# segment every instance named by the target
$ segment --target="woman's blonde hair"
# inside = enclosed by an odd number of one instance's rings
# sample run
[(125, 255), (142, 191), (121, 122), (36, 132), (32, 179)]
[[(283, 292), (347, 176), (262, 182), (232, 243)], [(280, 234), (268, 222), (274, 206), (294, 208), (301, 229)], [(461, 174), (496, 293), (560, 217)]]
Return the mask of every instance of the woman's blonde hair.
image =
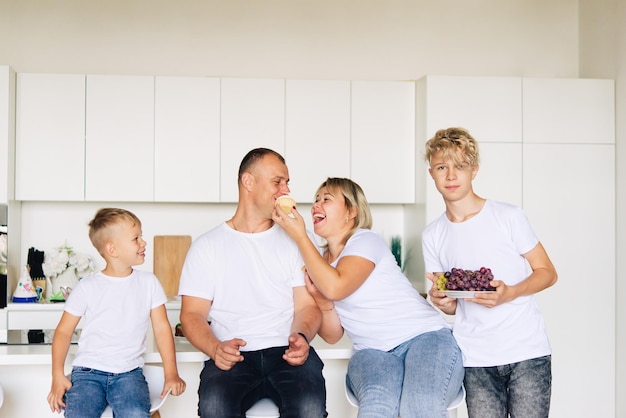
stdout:
[(318, 195), (321, 189), (325, 187), (332, 192), (341, 193), (344, 197), (346, 208), (350, 210), (355, 207), (356, 211), (354, 221), (354, 225), (344, 238), (343, 243), (345, 244), (349, 238), (353, 235), (355, 231), (361, 228), (368, 229), (372, 229), (373, 220), (370, 208), (362, 188), (355, 182), (347, 178), (342, 178), (330, 177), (319, 186), (315, 194)]
[(448, 158), (457, 163), (467, 163), (473, 167), (479, 165), (479, 156), (478, 143), (465, 128), (452, 127), (439, 130), (435, 133), (434, 137), (428, 140), (425, 145), (425, 160), (430, 164), (431, 159), (435, 154), (442, 153), (444, 158)]

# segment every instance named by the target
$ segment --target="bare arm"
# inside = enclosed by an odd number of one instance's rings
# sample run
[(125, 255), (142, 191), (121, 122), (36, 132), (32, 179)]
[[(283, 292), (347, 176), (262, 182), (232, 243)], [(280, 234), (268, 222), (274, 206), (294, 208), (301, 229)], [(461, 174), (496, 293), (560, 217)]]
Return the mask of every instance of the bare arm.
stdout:
[(150, 315), (156, 344), (161, 357), (164, 369), (165, 380), (161, 395), (162, 399), (171, 388), (171, 395), (178, 396), (184, 392), (186, 387), (185, 383), (178, 374), (174, 342), (170, 325), (167, 316), (165, 305), (161, 305), (151, 310)]
[(330, 344), (334, 344), (340, 340), (344, 333), (344, 331), (334, 305), (333, 301), (326, 298), (321, 294), (306, 272), (305, 277), (307, 291), (312, 295), (322, 314), (322, 321), (318, 333), (320, 337)]
[(273, 215), (273, 220), (281, 226), (297, 244), (304, 260), (307, 271), (315, 285), (324, 296), (332, 300), (340, 300), (350, 295), (360, 287), (371, 273), (375, 267), (374, 263), (362, 257), (352, 256), (343, 257), (338, 263), (336, 268), (332, 267), (320, 254), (314, 243), (310, 240), (306, 232), (304, 220), (297, 210), (293, 210), (294, 218), (281, 216), (280, 209), (276, 208)]
[(47, 398), (51, 411), (61, 413), (61, 407), (66, 407), (63, 401), (63, 397), (66, 391), (72, 386), (70, 380), (65, 376), (64, 367), (72, 336), (75, 329), (81, 318), (70, 314), (64, 311), (56, 328), (53, 339), (52, 348), (52, 380), (51, 389)]
[(212, 301), (197, 297), (182, 295), (180, 319), (185, 337), (189, 340), (192, 345), (214, 360), (217, 367), (223, 370), (229, 370), (236, 363), (244, 360), (238, 348), (247, 344), (243, 339), (237, 338), (222, 342), (215, 336), (207, 320), (212, 303)]
[[(321, 323), (321, 313), (314, 300), (304, 286), (293, 287), (294, 305), (294, 317), (291, 329), (291, 333), (288, 339), (289, 345), (283, 357), (288, 363), (295, 366), (303, 364), (308, 357), (309, 351), (309, 343), (317, 333)], [(306, 340), (299, 334), (300, 332), (306, 336)]]
[(510, 286), (499, 280), (493, 280), (490, 284), (496, 288), (496, 292), (491, 294), (478, 294), (472, 299), (467, 300), (489, 307), (494, 307), (511, 301), (519, 297), (531, 295), (540, 292), (556, 283), (558, 276), (555, 268), (541, 243), (538, 243), (532, 250), (522, 256), (529, 262), (532, 272), (526, 279), (515, 285)]

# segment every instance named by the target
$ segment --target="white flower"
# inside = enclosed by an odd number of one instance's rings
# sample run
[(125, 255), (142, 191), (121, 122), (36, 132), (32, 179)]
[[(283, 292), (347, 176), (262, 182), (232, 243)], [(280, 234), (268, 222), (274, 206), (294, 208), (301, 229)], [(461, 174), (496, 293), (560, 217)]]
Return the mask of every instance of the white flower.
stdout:
[(67, 245), (67, 243), (62, 246), (57, 248), (53, 251), (46, 251), (45, 253), (43, 267), (44, 274), (49, 278), (54, 278), (69, 268), (75, 268), (79, 278), (82, 278), (94, 272), (94, 261), (87, 255), (74, 252), (73, 248)]

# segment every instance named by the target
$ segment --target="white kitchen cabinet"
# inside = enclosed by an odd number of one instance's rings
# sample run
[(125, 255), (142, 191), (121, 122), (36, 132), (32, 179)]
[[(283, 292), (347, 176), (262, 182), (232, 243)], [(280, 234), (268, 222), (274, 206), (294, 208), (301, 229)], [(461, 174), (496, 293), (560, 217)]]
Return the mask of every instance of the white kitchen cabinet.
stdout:
[(84, 201), (85, 139), (85, 76), (70, 74), (31, 74), (19, 73), (17, 77), (16, 130), (16, 199), (24, 201), (30, 200), (49, 201)]
[(252, 149), (262, 147), (272, 149), (284, 155), (285, 149), (285, 81), (277, 79), (248, 79), (222, 78), (221, 83), (221, 156), (220, 201), (225, 202), (236, 202), (238, 198), (238, 171), (241, 160)]
[(154, 200), (158, 202), (218, 202), (220, 197), (219, 193), (220, 183), (220, 80), (216, 78), (186, 77), (155, 77), (155, 149)]
[[(419, 81), (422, 97), (418, 102), (418, 113), (427, 110), (428, 117), (425, 121), (425, 127), (428, 138), (432, 137), (437, 130), (452, 127), (462, 127), (471, 132), (474, 137), (482, 143), (487, 142), (522, 142), (522, 121), (521, 78), (515, 77), (472, 77), (450, 76), (427, 76)], [(418, 156), (423, 156), (423, 150), (418, 150)]]
[(85, 198), (89, 201), (154, 201), (154, 76), (87, 75), (86, 94), (86, 151)]
[[(615, 393), (614, 389), (616, 360), (615, 343), (616, 278), (615, 227), (615, 181), (614, 146), (610, 144), (532, 144), (524, 144), (523, 162), (524, 207), (533, 227), (554, 263), (559, 275), (559, 283), (536, 295), (548, 328), (553, 354), (553, 388), (551, 417), (605, 417), (614, 416)], [(594, 393), (593, 402), (571, 402), (572, 399), (587, 399), (590, 385), (604, 389)]]
[(15, 148), (15, 127), (14, 123), (15, 111), (14, 105), (15, 97), (15, 73), (13, 69), (4, 65), (0, 67), (0, 204), (7, 204), (9, 200), (13, 199), (14, 190), (13, 183), (14, 162)]
[(302, 80), (288, 80), (286, 84), (286, 143), (285, 156), (289, 169), (291, 194), (297, 202), (313, 202), (316, 189), (328, 177), (350, 177), (350, 81)]
[(415, 82), (393, 81), (352, 81), (351, 118), (351, 178), (362, 187), (370, 203), (413, 203), (415, 199)]
[(615, 143), (614, 81), (597, 79), (560, 79), (538, 78), (523, 78), (524, 143), (593, 143), (598, 144)]

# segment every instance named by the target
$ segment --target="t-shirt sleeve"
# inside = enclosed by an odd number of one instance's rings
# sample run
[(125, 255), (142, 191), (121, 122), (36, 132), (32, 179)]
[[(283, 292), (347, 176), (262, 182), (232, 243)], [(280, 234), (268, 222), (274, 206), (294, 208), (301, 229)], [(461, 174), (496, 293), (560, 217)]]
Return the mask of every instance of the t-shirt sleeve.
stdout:
[(151, 309), (155, 308), (166, 303), (167, 301), (167, 297), (161, 283), (156, 276), (152, 274), (151, 276), (152, 282), (152, 298)]
[(211, 257), (211, 250), (203, 239), (194, 241), (188, 251), (182, 268), (178, 294), (204, 298), (204, 299), (213, 300), (215, 291), (215, 283), (211, 276), (212, 270), (209, 260)]
[(370, 231), (359, 231), (350, 237), (343, 250), (341, 257), (350, 256), (356, 256), (364, 258), (374, 263), (375, 265), (379, 264), (381, 258), (384, 253), (388, 249), (382, 238)]
[(515, 207), (512, 212), (511, 221), (512, 238), (516, 248), (521, 255), (525, 254), (533, 249), (537, 245), (539, 241), (531, 226), (526, 214), (521, 208)]

